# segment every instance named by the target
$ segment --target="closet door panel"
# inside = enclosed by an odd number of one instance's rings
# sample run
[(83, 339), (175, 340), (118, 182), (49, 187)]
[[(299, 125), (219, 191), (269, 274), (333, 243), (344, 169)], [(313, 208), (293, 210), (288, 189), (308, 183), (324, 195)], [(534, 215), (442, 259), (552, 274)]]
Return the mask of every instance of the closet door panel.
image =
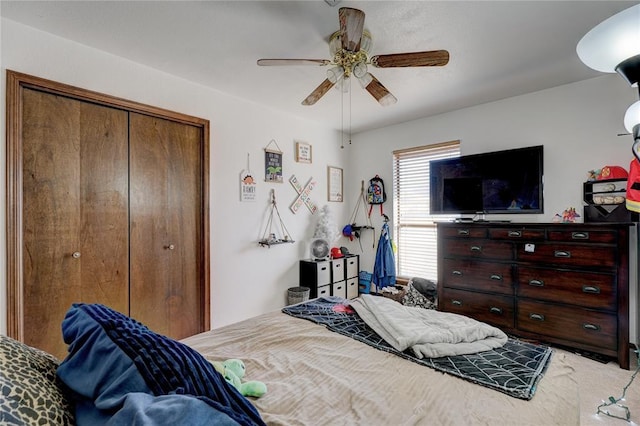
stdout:
[(127, 171), (127, 154), (126, 113), (114, 109), (26, 88), (23, 94), (23, 261), (24, 339), (26, 343), (62, 357), (66, 354), (66, 346), (62, 339), (60, 326), (66, 312), (73, 302), (100, 302), (126, 312), (128, 308), (127, 182), (113, 177)]
[(131, 316), (147, 325), (153, 330), (177, 339), (189, 336), (203, 331), (202, 236), (202, 130), (198, 127), (140, 114), (130, 113), (131, 251)]

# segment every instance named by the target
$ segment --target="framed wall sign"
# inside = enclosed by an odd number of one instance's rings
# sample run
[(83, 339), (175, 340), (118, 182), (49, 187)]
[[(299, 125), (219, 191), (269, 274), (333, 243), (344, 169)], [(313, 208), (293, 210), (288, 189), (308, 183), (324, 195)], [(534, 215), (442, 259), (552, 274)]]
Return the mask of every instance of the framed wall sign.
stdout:
[(306, 163), (312, 163), (312, 146), (307, 143), (297, 141), (295, 144), (296, 156), (296, 161)]
[(327, 172), (328, 178), (328, 201), (343, 202), (343, 169), (338, 167), (328, 166)]
[[(283, 155), (274, 139), (264, 148), (265, 154), (265, 182), (283, 183), (282, 166), (282, 155)], [(272, 144), (275, 145), (275, 149), (270, 147)]]

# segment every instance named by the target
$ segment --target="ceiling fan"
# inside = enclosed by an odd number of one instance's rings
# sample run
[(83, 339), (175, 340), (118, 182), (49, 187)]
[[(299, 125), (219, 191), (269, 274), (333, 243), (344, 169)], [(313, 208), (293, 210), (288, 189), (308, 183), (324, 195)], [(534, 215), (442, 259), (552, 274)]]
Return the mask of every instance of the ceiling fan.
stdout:
[(363, 11), (353, 8), (341, 7), (339, 11), (339, 19), (340, 29), (330, 36), (329, 47), (333, 59), (258, 59), (257, 64), (261, 66), (280, 66), (299, 65), (332, 66), (327, 72), (327, 78), (303, 100), (302, 105), (313, 105), (332, 88), (336, 85), (344, 91), (348, 90), (351, 75), (357, 78), (362, 86), (383, 106), (395, 104), (397, 100), (393, 94), (368, 71), (368, 65), (379, 68), (439, 66), (445, 66), (449, 60), (449, 52), (445, 50), (440, 50), (368, 56), (372, 43), (371, 33), (363, 28), (365, 15)]

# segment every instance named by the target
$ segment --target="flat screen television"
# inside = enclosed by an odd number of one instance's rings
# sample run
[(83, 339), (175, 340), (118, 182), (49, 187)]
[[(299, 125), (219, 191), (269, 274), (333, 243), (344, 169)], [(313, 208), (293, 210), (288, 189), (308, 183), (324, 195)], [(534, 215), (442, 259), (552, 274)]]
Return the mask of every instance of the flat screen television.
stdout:
[(543, 146), (528, 147), (478, 154), (440, 160), (430, 161), (430, 206), (432, 214), (530, 214), (543, 213)]

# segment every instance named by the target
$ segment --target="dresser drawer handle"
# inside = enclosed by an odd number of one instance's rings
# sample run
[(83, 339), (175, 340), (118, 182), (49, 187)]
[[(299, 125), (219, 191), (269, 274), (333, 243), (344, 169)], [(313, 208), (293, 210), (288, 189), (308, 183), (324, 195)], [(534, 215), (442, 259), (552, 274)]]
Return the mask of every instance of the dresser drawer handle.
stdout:
[(544, 281), (542, 280), (535, 279), (531, 279), (528, 284), (532, 286), (543, 287), (544, 285)]
[(535, 313), (533, 313), (529, 315), (529, 318), (533, 320), (540, 321), (544, 321), (545, 319), (544, 315)]
[(450, 302), (454, 305), (458, 306), (462, 306), (462, 301), (460, 300), (454, 299)]
[(572, 235), (572, 239), (586, 240), (589, 239), (589, 233), (587, 232), (573, 232)]
[(497, 274), (492, 274), (490, 277), (491, 280), (500, 281), (502, 281), (502, 276)]
[(508, 234), (509, 237), (519, 238), (522, 237), (522, 232), (520, 231), (509, 231)]
[(463, 236), (468, 236), (469, 234), (469, 230), (467, 229), (459, 229), (458, 231), (458, 235)]
[(596, 286), (591, 286), (584, 285), (582, 286), (582, 290), (584, 293), (595, 294), (600, 294), (600, 288)]
[(583, 325), (582, 325), (585, 330), (598, 331), (600, 331), (600, 326), (594, 324), (588, 323), (583, 323)]
[(500, 308), (496, 307), (492, 307), (489, 309), (490, 313), (499, 314), (501, 315), (503, 312), (504, 311)]
[(321, 267), (321, 271), (322, 269), (323, 271), (328, 269), (327, 268), (326, 266), (323, 267)]
[(482, 250), (483, 249), (479, 246), (471, 246), (470, 249), (472, 252), (481, 252)]
[(461, 276), (463, 275), (462, 271), (457, 270), (453, 270), (452, 273), (452, 275)]
[(554, 252), (554, 256), (558, 258), (569, 258), (571, 257), (571, 253), (568, 251), (557, 250)]

